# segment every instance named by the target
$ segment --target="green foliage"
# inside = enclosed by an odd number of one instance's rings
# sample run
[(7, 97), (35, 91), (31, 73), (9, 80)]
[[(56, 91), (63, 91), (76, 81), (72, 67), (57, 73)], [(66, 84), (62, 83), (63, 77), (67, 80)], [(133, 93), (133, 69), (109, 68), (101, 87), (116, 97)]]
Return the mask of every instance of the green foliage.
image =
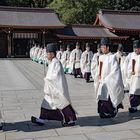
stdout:
[(98, 5), (97, 1), (95, 0), (81, 0), (83, 1), (79, 0), (55, 0), (48, 6), (52, 8), (53, 8), (59, 13), (60, 17), (64, 22), (64, 23), (69, 24), (76, 24), (83, 23), (81, 24), (91, 23), (93, 22), (96, 14), (98, 10), (99, 9), (97, 5)]

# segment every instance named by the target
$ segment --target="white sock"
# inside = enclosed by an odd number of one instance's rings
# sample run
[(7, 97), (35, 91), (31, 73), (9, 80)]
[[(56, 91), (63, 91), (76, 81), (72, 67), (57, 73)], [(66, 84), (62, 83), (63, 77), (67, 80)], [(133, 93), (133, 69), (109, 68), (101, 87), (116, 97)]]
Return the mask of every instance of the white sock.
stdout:
[(136, 110), (138, 108), (136, 107), (131, 107)]
[(45, 123), (45, 120), (38, 118), (37, 117), (36, 121), (41, 123)]
[(75, 123), (76, 122), (72, 120), (67, 123), (70, 124)]

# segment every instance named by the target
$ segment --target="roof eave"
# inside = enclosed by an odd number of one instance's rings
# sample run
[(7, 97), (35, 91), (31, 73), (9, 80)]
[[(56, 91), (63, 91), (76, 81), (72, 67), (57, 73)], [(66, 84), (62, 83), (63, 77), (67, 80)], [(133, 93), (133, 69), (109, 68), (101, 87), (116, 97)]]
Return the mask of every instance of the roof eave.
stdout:
[(55, 29), (64, 28), (65, 26), (66, 25), (58, 26), (27, 26), (13, 25), (9, 26), (11, 25), (0, 25), (0, 27), (5, 28), (10, 28), (14, 29), (12, 28), (17, 29), (22, 29), (26, 28), (31, 29), (43, 29), (41, 28), (46, 29)]

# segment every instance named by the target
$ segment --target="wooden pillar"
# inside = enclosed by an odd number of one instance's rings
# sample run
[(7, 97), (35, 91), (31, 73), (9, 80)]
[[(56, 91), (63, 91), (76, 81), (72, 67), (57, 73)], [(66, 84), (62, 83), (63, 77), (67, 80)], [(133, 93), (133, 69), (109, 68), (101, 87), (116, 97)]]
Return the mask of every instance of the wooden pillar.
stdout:
[(14, 57), (14, 44), (13, 33), (11, 33), (11, 57)]
[(46, 39), (45, 40), (45, 35), (46, 33), (44, 29), (42, 32), (42, 43), (43, 47), (45, 47)]
[(11, 51), (12, 47), (11, 49), (12, 44), (11, 39), (11, 30), (9, 29), (7, 34), (8, 46), (8, 56), (6, 57), (11, 57)]

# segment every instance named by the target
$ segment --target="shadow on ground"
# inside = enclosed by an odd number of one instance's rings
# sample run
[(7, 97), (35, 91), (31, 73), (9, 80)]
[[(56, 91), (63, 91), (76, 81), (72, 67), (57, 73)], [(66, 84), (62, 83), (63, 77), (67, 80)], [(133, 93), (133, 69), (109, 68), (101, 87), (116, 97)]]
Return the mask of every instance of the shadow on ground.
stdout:
[[(116, 118), (112, 119), (100, 119), (99, 116), (93, 116), (79, 117), (77, 123), (80, 127), (89, 126), (103, 126), (119, 124), (127, 122), (132, 120), (139, 119), (140, 119), (140, 110), (139, 112), (132, 114), (127, 113), (129, 112), (120, 112)], [(35, 124), (32, 124), (31, 121), (21, 121), (23, 122), (8, 123), (4, 123), (4, 126), (3, 131), (18, 131), (31, 132), (47, 130), (49, 129), (62, 128), (61, 123), (56, 121), (51, 121), (45, 122), (47, 123), (43, 126), (39, 126)]]

